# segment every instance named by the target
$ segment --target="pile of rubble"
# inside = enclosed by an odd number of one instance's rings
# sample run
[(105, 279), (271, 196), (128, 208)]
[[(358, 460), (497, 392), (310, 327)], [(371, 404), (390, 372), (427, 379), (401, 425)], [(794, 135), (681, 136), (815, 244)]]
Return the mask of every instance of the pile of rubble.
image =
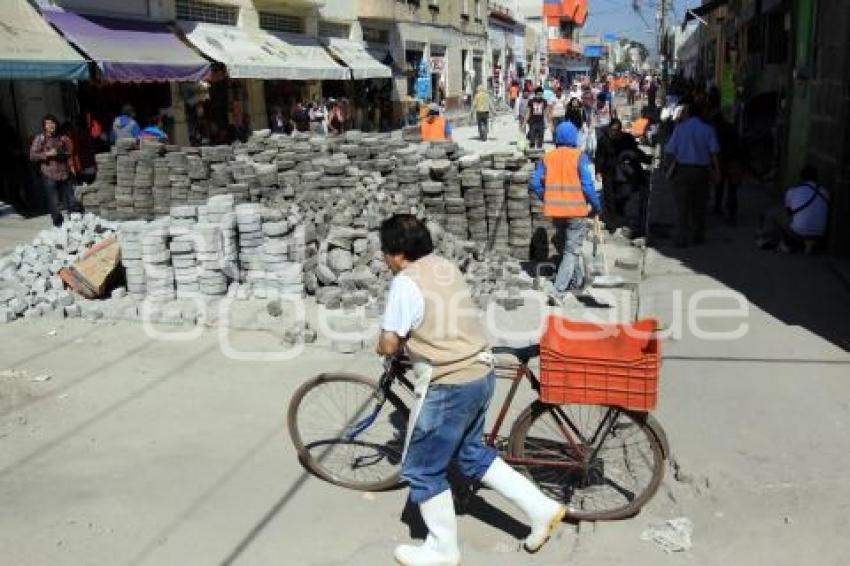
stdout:
[(114, 234), (118, 226), (92, 215), (75, 213), (60, 227), (42, 231), (31, 244), (18, 246), (10, 253), (0, 259), (0, 322), (8, 322), (17, 318), (39, 318), (48, 316), (67, 317), (80, 317), (81, 311), (73, 294), (66, 290), (59, 273), (61, 269), (73, 263), (91, 246)]
[(0, 263), (0, 317), (39, 316), (73, 305), (55, 273), (76, 259), (78, 252), (106, 235), (117, 232), (126, 280), (126, 294), (135, 299), (150, 298), (164, 302), (192, 297), (258, 299), (312, 295), (325, 307), (381, 306), (390, 276), (380, 251), (378, 229), (383, 219), (399, 211), (427, 218), (438, 253), (455, 261), (466, 274), (480, 306), (493, 299), (508, 308), (519, 305), (519, 291), (531, 287), (534, 281), (524, 274), (518, 262), (534, 254), (529, 242), (551, 233), (539, 205), (526, 191), (534, 163), (521, 153), (467, 154), (454, 143), (412, 143), (387, 135), (372, 135), (354, 131), (336, 139), (303, 134), (292, 137), (256, 132), (247, 143), (215, 147), (183, 148), (144, 141), (140, 148), (120, 140), (108, 154), (98, 155), (98, 178), (82, 190), (81, 202), (90, 213), (73, 216), (62, 228), (42, 233), (32, 245), (20, 247)]
[[(111, 220), (150, 220), (170, 214), (175, 207), (202, 206), (210, 196), (231, 195), (236, 205), (250, 203), (274, 207), (291, 203), (308, 204), (312, 213), (363, 186), (373, 192), (380, 185), (396, 205), (408, 204), (411, 210), (425, 215), (457, 238), (492, 247), (497, 253), (510, 254), (519, 260), (528, 260), (530, 235), (539, 223), (539, 204), (525, 190), (534, 163), (518, 151), (479, 156), (466, 154), (454, 143), (413, 144), (387, 134), (366, 134), (354, 130), (334, 139), (305, 133), (287, 137), (265, 131), (255, 132), (248, 142), (230, 146), (178, 147), (145, 140), (138, 150), (126, 143), (117, 143), (109, 153), (97, 155), (99, 174), (94, 183), (81, 190), (81, 202), (87, 210)], [(395, 201), (395, 195), (402, 195), (404, 203)], [(318, 226), (327, 226), (326, 218)]]

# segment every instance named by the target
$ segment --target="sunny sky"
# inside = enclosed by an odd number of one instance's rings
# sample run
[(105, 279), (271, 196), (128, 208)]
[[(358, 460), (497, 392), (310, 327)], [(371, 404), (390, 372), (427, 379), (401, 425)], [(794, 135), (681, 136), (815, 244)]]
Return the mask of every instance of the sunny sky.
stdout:
[[(655, 16), (659, 0), (639, 0), (642, 15), (648, 24), (652, 33), (646, 33), (647, 26), (644, 22), (632, 9), (633, 0), (589, 0), (589, 16), (583, 33), (592, 34), (617, 33), (643, 43), (652, 49), (655, 43)], [(686, 8), (692, 8), (701, 4), (701, 0), (672, 0), (673, 11), (670, 17), (680, 24), (683, 20)]]

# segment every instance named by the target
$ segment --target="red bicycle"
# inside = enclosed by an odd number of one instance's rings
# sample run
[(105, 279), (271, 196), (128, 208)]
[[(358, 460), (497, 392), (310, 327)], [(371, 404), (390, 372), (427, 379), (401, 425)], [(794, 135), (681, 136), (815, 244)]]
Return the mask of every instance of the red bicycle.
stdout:
[[(505, 460), (530, 478), (548, 495), (567, 504), (571, 520), (613, 520), (633, 516), (653, 497), (662, 481), (668, 449), (665, 432), (649, 412), (633, 411), (610, 405), (550, 404), (535, 400), (521, 412), (505, 437), (502, 431), (508, 411), (522, 382), (527, 382), (539, 395), (542, 385), (529, 366), (529, 361), (540, 354), (539, 345), (520, 349), (493, 348), (495, 354), (510, 354), (518, 361), (511, 369), (511, 384), (491, 431), (485, 435), (486, 442), (497, 449)], [(344, 373), (321, 374), (302, 385), (295, 393), (288, 408), (288, 426), (292, 441), (303, 465), (316, 475), (334, 484), (357, 490), (374, 491), (390, 489), (401, 485), (400, 467), (409, 409), (402, 397), (412, 397), (413, 386), (407, 375), (411, 365), (403, 359), (389, 361), (378, 381), (360, 375)]]

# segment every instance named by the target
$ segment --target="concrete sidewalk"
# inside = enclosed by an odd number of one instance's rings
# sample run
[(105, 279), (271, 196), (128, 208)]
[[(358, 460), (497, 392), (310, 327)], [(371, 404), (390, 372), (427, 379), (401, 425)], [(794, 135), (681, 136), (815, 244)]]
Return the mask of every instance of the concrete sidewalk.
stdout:
[(31, 242), (41, 230), (47, 229), (52, 227), (52, 222), (49, 214), (31, 218), (27, 218), (17, 214), (11, 206), (0, 203), (0, 255), (3, 255), (13, 249), (16, 245)]

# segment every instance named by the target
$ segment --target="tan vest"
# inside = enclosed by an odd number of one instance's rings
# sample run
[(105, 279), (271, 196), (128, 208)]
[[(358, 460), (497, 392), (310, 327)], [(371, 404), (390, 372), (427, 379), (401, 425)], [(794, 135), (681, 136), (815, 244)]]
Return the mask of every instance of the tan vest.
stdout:
[(407, 350), (414, 361), (425, 361), (433, 367), (432, 381), (441, 384), (461, 384), (486, 377), (491, 367), (478, 358), (488, 347), (478, 310), (472, 301), (468, 287), (459, 269), (447, 260), (432, 254), (419, 259), (401, 272), (416, 283), (424, 298), (424, 316), (421, 324), (411, 332), (407, 342)]

